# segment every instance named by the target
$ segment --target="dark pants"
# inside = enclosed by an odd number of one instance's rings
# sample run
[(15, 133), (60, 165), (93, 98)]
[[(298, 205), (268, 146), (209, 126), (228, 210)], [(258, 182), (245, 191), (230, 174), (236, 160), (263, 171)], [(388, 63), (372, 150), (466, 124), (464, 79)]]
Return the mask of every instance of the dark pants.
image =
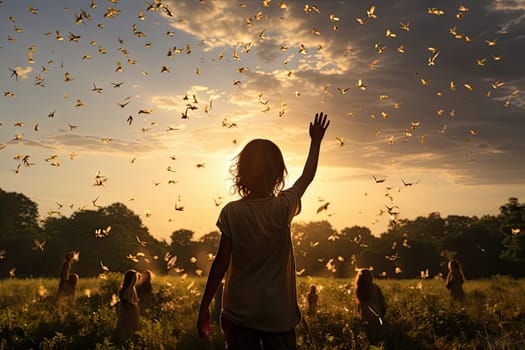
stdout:
[(225, 336), (228, 350), (293, 350), (297, 349), (296, 344), (296, 340), (295, 329), (286, 332), (278, 333), (274, 333), (264, 332), (240, 326), (233, 323), (222, 315), (221, 316), (221, 326)]

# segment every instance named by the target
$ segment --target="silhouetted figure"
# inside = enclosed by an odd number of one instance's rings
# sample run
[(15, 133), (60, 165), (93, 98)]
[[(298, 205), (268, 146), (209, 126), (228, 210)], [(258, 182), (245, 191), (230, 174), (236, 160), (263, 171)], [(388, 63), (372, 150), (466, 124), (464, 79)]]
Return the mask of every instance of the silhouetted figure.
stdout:
[(78, 260), (79, 252), (72, 251), (65, 254), (63, 263), (62, 264), (60, 272), (60, 278), (57, 295), (57, 305), (61, 307), (68, 300), (73, 300), (74, 298), (79, 279), (78, 275), (74, 273), (70, 273), (73, 263)]
[(364, 322), (366, 332), (369, 342), (377, 345), (378, 341), (381, 339), (384, 327), (384, 317), (387, 307), (384, 297), (380, 288), (373, 281), (373, 276), (371, 271), (367, 269), (361, 269), (358, 273), (355, 280), (354, 285), (358, 311), (359, 315)]
[(70, 273), (69, 276), (67, 286), (67, 293), (70, 298), (74, 299), (76, 293), (76, 289), (78, 285), (79, 279), (79, 275), (75, 273)]
[(308, 314), (310, 315), (314, 315), (317, 313), (319, 306), (319, 296), (317, 293), (317, 288), (315, 285), (311, 285), (309, 293), (307, 294), (308, 308)]
[(446, 286), (450, 293), (452, 300), (457, 301), (464, 301), (465, 297), (463, 288), (463, 284), (465, 279), (461, 266), (459, 262), (455, 260), (451, 260), (448, 264), (449, 271), (446, 280)]
[(138, 283), (136, 287), (136, 291), (140, 302), (140, 310), (144, 310), (150, 306), (152, 301), (153, 291), (152, 283), (153, 273), (149, 270), (145, 270), (141, 275), (139, 279)]
[(120, 299), (119, 314), (117, 325), (117, 334), (120, 340), (124, 340), (132, 336), (139, 328), (139, 317), (140, 313), (139, 304), (139, 299), (137, 294), (136, 287), (139, 278), (137, 270), (130, 269), (125, 273), (121, 287), (118, 294)]
[(296, 349), (295, 327), (302, 317), (297, 303), (295, 260), (292, 247), (290, 228), (293, 217), (300, 212), (302, 196), (314, 177), (317, 167), (321, 141), (329, 124), (328, 118), (321, 113), (316, 115), (309, 128), (311, 140), (309, 152), (303, 172), (291, 188), (283, 191), (286, 168), (280, 149), (270, 140), (256, 139), (249, 142), (238, 155), (231, 171), (233, 178), (233, 187), (242, 199), (226, 203), (219, 216), (217, 225), (221, 232), (219, 247), (212, 265), (201, 303), (197, 324), (199, 335), (204, 338), (209, 338), (210, 322), (209, 307), (222, 280), (226, 276), (223, 294), (221, 324), (228, 350), (247, 349), (251, 350), (284, 348)]

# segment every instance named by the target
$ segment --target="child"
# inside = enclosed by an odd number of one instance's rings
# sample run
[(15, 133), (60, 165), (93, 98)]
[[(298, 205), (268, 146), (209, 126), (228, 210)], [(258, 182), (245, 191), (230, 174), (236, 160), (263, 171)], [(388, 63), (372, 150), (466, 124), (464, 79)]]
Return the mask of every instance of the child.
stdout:
[(462, 287), (465, 279), (461, 266), (459, 262), (455, 260), (450, 260), (448, 266), (449, 272), (446, 279), (446, 286), (450, 293), (452, 300), (459, 301), (464, 301), (465, 295)]
[(319, 305), (319, 296), (317, 293), (317, 289), (315, 285), (311, 285), (310, 290), (310, 291), (307, 296), (309, 310), (308, 308), (308, 314), (310, 315), (314, 315), (317, 313)]
[(72, 274), (70, 273), (72, 265), (75, 261), (78, 261), (79, 253), (74, 251), (70, 251), (64, 256), (64, 260), (61, 267), (60, 274), (60, 278), (57, 296), (57, 305), (62, 306), (67, 299), (73, 299), (75, 294), (76, 288), (78, 284), (79, 276), (76, 274)]
[(301, 206), (301, 197), (313, 179), (317, 168), (321, 142), (330, 123), (322, 112), (315, 115), (314, 121), (310, 123), (309, 132), (311, 139), (309, 152), (302, 174), (292, 187), (283, 191), (286, 168), (280, 149), (270, 140), (257, 139), (250, 141), (236, 157), (236, 162), (231, 170), (233, 177), (233, 187), (242, 199), (228, 203), (222, 210), (216, 224), (222, 233), (218, 251), (212, 265), (200, 307), (197, 325), (199, 336), (209, 338), (210, 316), (209, 307), (222, 278), (226, 274), (223, 296), (221, 324), (229, 350), (244, 349), (270, 349), (283, 348), (296, 349), (295, 327), (301, 318), (296, 296), (295, 265), (290, 230), (292, 217), (299, 213)]
[(375, 345), (380, 340), (384, 324), (384, 317), (387, 307), (385, 300), (380, 288), (373, 281), (373, 276), (371, 271), (367, 269), (361, 269), (357, 275), (354, 284), (358, 312), (365, 325), (366, 333), (370, 343)]
[(136, 291), (140, 302), (140, 306), (141, 310), (145, 310), (150, 305), (153, 293), (152, 280), (153, 274), (151, 270), (145, 270), (141, 275), (138, 283), (136, 287)]
[(130, 269), (125, 273), (122, 285), (118, 293), (120, 300), (119, 318), (117, 324), (117, 334), (120, 340), (124, 340), (129, 337), (132, 336), (139, 327), (139, 316), (140, 312), (139, 307), (139, 299), (136, 290), (136, 285), (139, 278), (137, 270)]

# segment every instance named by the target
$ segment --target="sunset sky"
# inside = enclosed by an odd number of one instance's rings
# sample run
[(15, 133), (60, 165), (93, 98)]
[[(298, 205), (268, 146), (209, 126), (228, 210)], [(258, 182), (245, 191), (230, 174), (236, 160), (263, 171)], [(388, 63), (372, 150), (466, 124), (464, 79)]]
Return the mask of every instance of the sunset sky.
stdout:
[[(3, 0), (0, 7), (0, 189), (23, 193), (38, 204), (41, 216), (71, 215), (74, 211), (121, 202), (138, 214), (153, 236), (162, 240), (181, 227), (195, 231), (196, 238), (213, 230), (221, 207), (235, 197), (229, 192), (228, 169), (232, 157), (252, 138), (270, 138), (281, 148), (289, 171), (287, 186), (299, 177), (309, 147), (308, 125), (316, 112), (324, 111), (332, 121), (322, 145), (319, 168), (314, 182), (303, 197), (303, 210), (295, 221), (327, 220), (338, 230), (355, 225), (368, 226), (375, 235), (384, 232), (390, 219), (387, 206), (409, 220), (432, 213), (470, 215), (496, 214), (509, 196), (525, 199), (525, 68), (525, 0), (430, 1), (181, 1), (79, 0), (75, 1)], [(317, 208), (329, 202), (327, 209), (317, 213)]]

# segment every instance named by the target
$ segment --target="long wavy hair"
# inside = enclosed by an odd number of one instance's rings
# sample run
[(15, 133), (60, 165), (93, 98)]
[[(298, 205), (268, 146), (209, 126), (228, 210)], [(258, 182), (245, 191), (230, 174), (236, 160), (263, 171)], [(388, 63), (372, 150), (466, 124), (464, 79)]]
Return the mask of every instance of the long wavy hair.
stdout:
[(372, 272), (368, 269), (361, 269), (356, 276), (354, 284), (355, 290), (355, 295), (358, 302), (363, 302), (369, 300), (371, 297), (373, 289), (373, 277)]
[(466, 279), (465, 278), (460, 262), (456, 260), (450, 260), (448, 264), (449, 271), (459, 280), (462, 282)]
[(125, 300), (132, 303), (138, 303), (138, 297), (136, 291), (136, 285), (138, 281), (138, 272), (133, 269), (128, 269), (124, 275), (123, 281), (121, 287), (119, 291), (119, 296), (121, 300)]
[(230, 168), (230, 172), (233, 182), (232, 189), (243, 198), (248, 197), (252, 195), (273, 196), (277, 195), (284, 187), (284, 180), (287, 174), (287, 171), (281, 151), (276, 144), (269, 140), (265, 139), (254, 139), (248, 143), (234, 159), (234, 162)]

